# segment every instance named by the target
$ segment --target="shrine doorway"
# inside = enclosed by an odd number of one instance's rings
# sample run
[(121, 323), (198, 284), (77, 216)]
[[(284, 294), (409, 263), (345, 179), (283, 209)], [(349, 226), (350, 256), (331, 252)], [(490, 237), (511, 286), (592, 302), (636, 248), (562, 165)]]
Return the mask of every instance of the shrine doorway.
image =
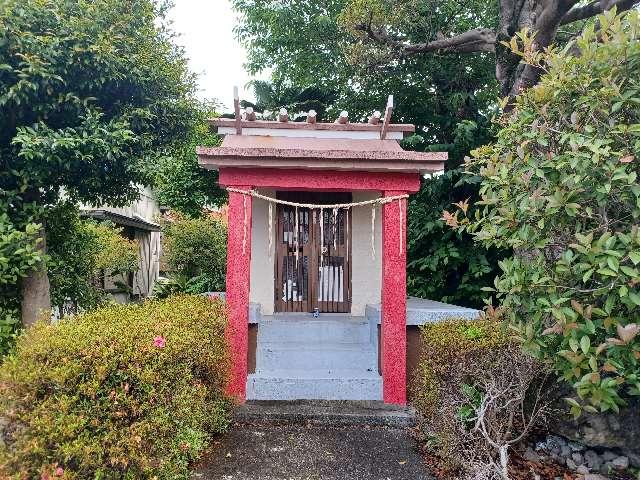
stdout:
[(277, 199), (300, 204), (312, 204), (320, 207), (308, 208), (278, 204), (276, 210), (275, 287), (275, 312), (312, 312), (317, 308), (320, 313), (351, 313), (351, 217), (349, 209), (322, 209), (320, 205), (325, 205), (351, 202), (351, 192), (307, 192), (287, 191), (277, 193)]

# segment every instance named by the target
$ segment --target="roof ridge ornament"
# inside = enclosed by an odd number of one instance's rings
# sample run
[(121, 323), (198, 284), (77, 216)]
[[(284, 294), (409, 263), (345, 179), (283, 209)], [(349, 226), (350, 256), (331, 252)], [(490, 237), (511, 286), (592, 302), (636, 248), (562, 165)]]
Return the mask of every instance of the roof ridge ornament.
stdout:
[(317, 113), (314, 109), (310, 109), (307, 113), (307, 117), (306, 119), (307, 123), (311, 124), (315, 124), (317, 121)]

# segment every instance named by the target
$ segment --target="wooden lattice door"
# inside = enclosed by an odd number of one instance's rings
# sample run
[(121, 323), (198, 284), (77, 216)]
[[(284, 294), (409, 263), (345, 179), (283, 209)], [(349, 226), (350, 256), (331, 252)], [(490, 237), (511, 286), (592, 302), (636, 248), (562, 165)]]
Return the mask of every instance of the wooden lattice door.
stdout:
[[(296, 224), (296, 207), (284, 205), (277, 205), (275, 280), (275, 311), (280, 312), (310, 312), (317, 308), (322, 312), (349, 313), (351, 306), (351, 237), (350, 212), (343, 209), (334, 212), (332, 209), (322, 209), (322, 220), (319, 209), (297, 208), (298, 220)], [(277, 198), (298, 203), (326, 204), (347, 203), (351, 201), (351, 193), (296, 192), (278, 192)]]

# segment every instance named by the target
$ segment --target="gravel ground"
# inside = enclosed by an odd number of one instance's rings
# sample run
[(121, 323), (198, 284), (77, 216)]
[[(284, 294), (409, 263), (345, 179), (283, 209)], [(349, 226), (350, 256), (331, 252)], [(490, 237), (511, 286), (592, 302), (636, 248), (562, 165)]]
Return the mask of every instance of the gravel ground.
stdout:
[(333, 427), (318, 425), (268, 425), (235, 424), (229, 433), (218, 439), (211, 451), (200, 463), (192, 477), (195, 480), (385, 480), (433, 480), (432, 476), (428, 473), (408, 429), (385, 427), (363, 426)]

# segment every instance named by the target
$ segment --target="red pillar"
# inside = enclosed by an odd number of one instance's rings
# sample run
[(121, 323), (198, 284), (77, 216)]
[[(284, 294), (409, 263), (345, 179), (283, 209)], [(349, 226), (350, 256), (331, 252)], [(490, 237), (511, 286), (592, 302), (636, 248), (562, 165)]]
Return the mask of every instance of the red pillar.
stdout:
[[(226, 337), (230, 351), (231, 369), (227, 393), (241, 403), (245, 401), (246, 395), (248, 340), (248, 318), (250, 282), (252, 197), (239, 193), (229, 192), (229, 208), (226, 287), (226, 299), (229, 318), (226, 331)], [(251, 186), (233, 186), (233, 188), (244, 190), (250, 190)]]
[[(383, 236), (382, 267), (383, 272), (382, 289), (381, 353), (382, 359), (383, 393), (383, 399), (385, 403), (405, 405), (406, 401), (406, 226), (407, 202), (405, 198), (384, 204), (382, 215), (382, 232)], [(401, 191), (384, 191), (384, 197), (398, 196), (407, 193)]]

